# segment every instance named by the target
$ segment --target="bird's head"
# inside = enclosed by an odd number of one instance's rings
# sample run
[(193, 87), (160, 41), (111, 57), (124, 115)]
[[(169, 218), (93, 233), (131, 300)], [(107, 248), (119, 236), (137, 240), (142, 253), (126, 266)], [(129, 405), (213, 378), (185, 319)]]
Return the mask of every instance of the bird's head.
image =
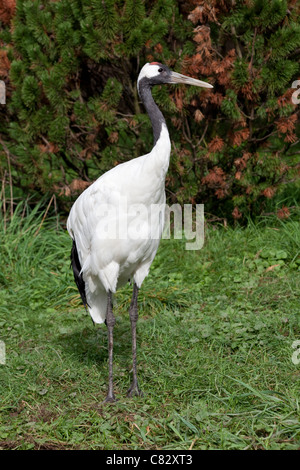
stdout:
[(153, 62), (149, 63), (146, 63), (141, 70), (138, 79), (138, 90), (141, 87), (151, 87), (155, 85), (162, 84), (175, 84), (180, 83), (202, 87), (213, 88), (213, 86), (206, 82), (183, 75), (176, 72), (171, 71), (167, 66), (157, 62)]

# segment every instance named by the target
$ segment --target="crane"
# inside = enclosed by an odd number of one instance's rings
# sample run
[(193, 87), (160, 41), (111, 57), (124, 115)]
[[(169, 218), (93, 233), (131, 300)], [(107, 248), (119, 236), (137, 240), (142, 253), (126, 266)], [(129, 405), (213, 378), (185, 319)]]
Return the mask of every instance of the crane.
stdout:
[(164, 215), (161, 208), (165, 206), (165, 177), (168, 170), (171, 146), (168, 130), (163, 116), (152, 96), (151, 90), (154, 85), (180, 83), (202, 87), (213, 88), (211, 84), (171, 71), (166, 65), (156, 62), (144, 64), (139, 74), (137, 82), (138, 93), (150, 118), (153, 131), (154, 145), (149, 153), (116, 166), (102, 175), (79, 196), (71, 208), (67, 223), (67, 229), (73, 241), (71, 252), (71, 263), (76, 283), (84, 305), (89, 312), (94, 323), (106, 323), (108, 334), (108, 390), (105, 402), (116, 401), (113, 384), (113, 333), (115, 322), (113, 310), (113, 296), (119, 288), (129, 281), (133, 283), (133, 290), (129, 313), (131, 326), (132, 346), (133, 378), (127, 396), (142, 396), (137, 377), (136, 327), (138, 318), (138, 293), (143, 281), (147, 275), (158, 248), (164, 225)]

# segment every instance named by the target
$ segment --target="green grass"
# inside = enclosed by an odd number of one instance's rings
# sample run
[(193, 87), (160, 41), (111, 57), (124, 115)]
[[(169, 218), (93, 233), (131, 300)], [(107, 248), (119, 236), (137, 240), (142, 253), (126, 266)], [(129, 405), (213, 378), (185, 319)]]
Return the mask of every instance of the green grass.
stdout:
[(251, 223), (245, 228), (207, 227), (204, 248), (199, 251), (185, 251), (185, 240), (163, 240), (149, 276), (144, 283), (139, 295), (140, 315), (138, 326), (138, 364), (140, 384), (144, 392), (144, 398), (127, 399), (125, 394), (131, 380), (131, 346), (128, 310), (131, 294), (130, 285), (119, 292), (117, 297), (114, 358), (115, 390), (119, 402), (102, 405), (107, 389), (107, 342), (105, 325), (95, 327), (81, 305), (73, 280), (69, 262), (70, 240), (65, 231), (56, 228), (55, 221), (42, 221), (42, 214), (30, 213), (22, 217), (20, 207), (5, 232), (1, 228), (0, 319), (0, 339), (6, 345), (6, 364), (0, 365), (0, 449), (298, 449), (300, 444), (299, 401), (300, 364), (293, 364), (293, 342), (299, 338), (300, 223), (296, 221), (277, 222), (273, 219), (256, 226)]

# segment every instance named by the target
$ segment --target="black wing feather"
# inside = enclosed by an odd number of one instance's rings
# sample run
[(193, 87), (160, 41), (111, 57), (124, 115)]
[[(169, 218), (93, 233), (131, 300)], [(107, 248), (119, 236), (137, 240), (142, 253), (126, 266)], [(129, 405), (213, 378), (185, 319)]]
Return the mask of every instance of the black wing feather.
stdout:
[(81, 271), (81, 267), (78, 255), (77, 247), (76, 246), (75, 239), (73, 239), (73, 243), (71, 251), (71, 265), (73, 270), (75, 282), (77, 286), (79, 292), (83, 303), (85, 307), (88, 306), (86, 297), (85, 284), (84, 280), (83, 279)]

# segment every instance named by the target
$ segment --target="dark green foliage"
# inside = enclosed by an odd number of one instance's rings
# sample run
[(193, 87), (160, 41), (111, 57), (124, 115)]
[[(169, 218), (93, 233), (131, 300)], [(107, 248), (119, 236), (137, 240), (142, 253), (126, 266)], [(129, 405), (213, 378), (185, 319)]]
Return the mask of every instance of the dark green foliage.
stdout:
[[(156, 0), (149, 2), (142, 0), (64, 0), (49, 2), (38, 0), (18, 0), (15, 15), (10, 25), (8, 16), (0, 11), (0, 78), (7, 79), (8, 86), (7, 107), (0, 112), (0, 132), (7, 151), (0, 151), (2, 180), (8, 197), (12, 183), (16, 194), (36, 193), (38, 199), (46, 192), (55, 195), (61, 209), (68, 210), (75, 197), (90, 183), (113, 166), (149, 151), (152, 144), (152, 128), (137, 95), (136, 80), (141, 66), (148, 61), (161, 61), (177, 71), (210, 81), (214, 86), (213, 91), (179, 87), (158, 87), (152, 91), (166, 118), (173, 144), (167, 187), (170, 202), (204, 202), (208, 212), (235, 219), (257, 214), (269, 209), (271, 199), (297, 178), (299, 147), (299, 108), (291, 100), (293, 81), (299, 78), (299, 54), (300, 40), (299, 7), (294, 1), (238, 1), (233, 8), (230, 2)], [(14, 0), (5, 0), (4, 4), (14, 5)]]

